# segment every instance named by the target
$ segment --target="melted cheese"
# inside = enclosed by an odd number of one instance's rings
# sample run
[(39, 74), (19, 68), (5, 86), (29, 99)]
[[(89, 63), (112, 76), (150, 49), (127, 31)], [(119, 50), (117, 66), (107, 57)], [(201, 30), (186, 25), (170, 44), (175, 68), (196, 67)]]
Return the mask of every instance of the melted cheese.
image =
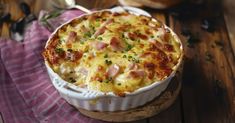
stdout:
[(43, 54), (46, 59), (53, 70), (65, 80), (78, 86), (94, 90), (105, 92), (113, 92), (117, 94), (121, 94), (127, 92), (132, 92), (140, 88), (164, 79), (170, 75), (182, 54), (182, 50), (180, 48), (180, 43), (176, 41), (172, 33), (159, 22), (144, 16), (138, 16), (127, 13), (112, 13), (106, 11), (102, 12), (98, 12), (78, 19), (75, 19), (69, 23), (61, 27), (49, 41), (47, 46)]

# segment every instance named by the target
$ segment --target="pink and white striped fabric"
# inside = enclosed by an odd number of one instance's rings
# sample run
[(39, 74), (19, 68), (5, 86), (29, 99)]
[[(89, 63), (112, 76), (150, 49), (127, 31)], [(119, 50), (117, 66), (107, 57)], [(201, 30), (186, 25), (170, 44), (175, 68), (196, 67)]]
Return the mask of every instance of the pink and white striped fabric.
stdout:
[[(14, 41), (7, 39), (1, 39), (0, 42), (0, 109), (4, 122), (5, 123), (38, 123), (36, 122), (45, 123), (98, 123), (103, 121), (95, 120), (82, 115), (79, 111), (64, 101), (59, 95), (51, 83), (42, 59), (41, 53), (47, 39), (51, 32), (50, 32), (44, 27), (39, 24), (38, 21), (34, 21), (30, 27), (26, 31), (24, 41), (23, 43), (18, 43)], [(60, 20), (57, 17), (58, 21), (64, 20), (65, 21), (83, 13), (77, 10), (73, 10), (69, 12), (66, 12), (60, 16)]]

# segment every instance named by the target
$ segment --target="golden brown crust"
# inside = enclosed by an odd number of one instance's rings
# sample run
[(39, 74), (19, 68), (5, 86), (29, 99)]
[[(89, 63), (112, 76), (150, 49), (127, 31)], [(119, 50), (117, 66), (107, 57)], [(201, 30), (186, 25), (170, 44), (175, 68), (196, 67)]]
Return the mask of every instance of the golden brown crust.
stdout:
[(120, 13), (112, 13), (108, 11), (101, 11), (75, 19), (59, 28), (49, 40), (43, 54), (45, 59), (56, 73), (60, 75), (65, 80), (81, 87), (86, 87), (89, 89), (97, 90), (105, 92), (109, 92), (111, 91), (120, 96), (124, 96), (125, 92), (132, 92), (139, 88), (151, 84), (156, 81), (162, 80), (171, 74), (181, 55), (180, 45), (179, 42), (174, 39), (171, 32), (160, 23), (147, 16), (138, 16), (130, 14), (126, 12)]

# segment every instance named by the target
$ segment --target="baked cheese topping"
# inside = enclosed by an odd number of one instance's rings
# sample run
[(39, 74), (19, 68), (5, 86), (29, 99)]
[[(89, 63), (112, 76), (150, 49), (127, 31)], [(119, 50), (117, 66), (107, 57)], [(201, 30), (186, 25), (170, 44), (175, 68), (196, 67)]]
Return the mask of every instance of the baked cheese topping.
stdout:
[(182, 54), (182, 51), (180, 47), (180, 43), (176, 40), (169, 29), (159, 22), (149, 17), (134, 15), (126, 12), (118, 13), (112, 13), (108, 11), (104, 11), (102, 12), (98, 12), (75, 19), (61, 27), (48, 42), (43, 54), (46, 61), (54, 71), (56, 73), (63, 79), (80, 87), (103, 92), (113, 92), (118, 95), (122, 95), (126, 92), (132, 92), (142, 87), (144, 87), (158, 81), (163, 80), (172, 73)]

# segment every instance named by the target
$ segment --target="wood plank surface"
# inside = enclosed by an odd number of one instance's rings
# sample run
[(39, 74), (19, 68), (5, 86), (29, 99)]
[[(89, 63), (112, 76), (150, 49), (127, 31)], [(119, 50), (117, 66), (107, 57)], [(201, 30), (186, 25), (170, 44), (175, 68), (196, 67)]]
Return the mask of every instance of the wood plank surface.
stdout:
[[(183, 78), (182, 99), (184, 118), (184, 123), (230, 123), (234, 122), (234, 77), (235, 73), (234, 69), (235, 65), (234, 56), (230, 42), (227, 33), (226, 26), (224, 21), (222, 13), (218, 18), (215, 31), (213, 32), (208, 32), (201, 29), (201, 23), (203, 19), (209, 17), (214, 14), (209, 12), (220, 12), (222, 11), (207, 10), (211, 7), (205, 7), (199, 14), (190, 19), (179, 20), (172, 17), (170, 18), (171, 24), (171, 28), (173, 28), (180, 37), (184, 45), (186, 58), (185, 62)], [(199, 39), (197, 43), (193, 44), (193, 47), (188, 47), (188, 38), (184, 36), (180, 33), (182, 33), (183, 28), (188, 28), (194, 35), (198, 35)], [(222, 44), (220, 45), (217, 44), (218, 40)]]

